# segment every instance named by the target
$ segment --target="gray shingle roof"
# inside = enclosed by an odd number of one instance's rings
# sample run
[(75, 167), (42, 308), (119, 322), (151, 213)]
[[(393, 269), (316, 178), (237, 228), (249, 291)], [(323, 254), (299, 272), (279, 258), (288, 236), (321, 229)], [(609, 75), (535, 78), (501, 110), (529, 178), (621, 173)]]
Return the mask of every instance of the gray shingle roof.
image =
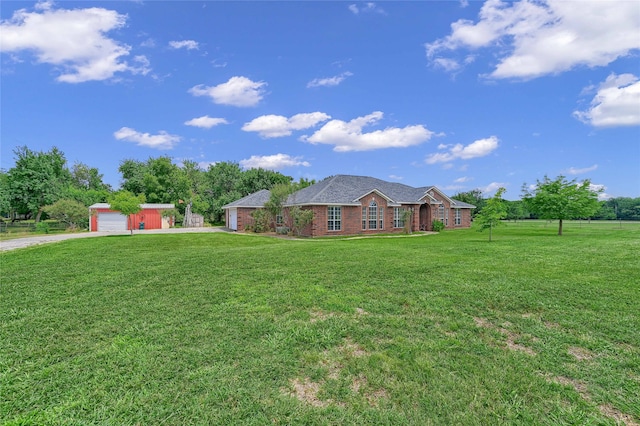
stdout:
[(390, 199), (392, 203), (414, 203), (424, 196), (424, 190), (417, 189), (403, 184), (384, 181), (373, 177), (342, 175), (336, 175), (294, 193), (288, 200), (288, 204), (301, 204), (305, 205), (322, 204), (359, 204), (358, 199), (372, 191), (376, 190), (386, 197)]
[(263, 207), (265, 203), (269, 200), (270, 196), (270, 191), (264, 189), (257, 192), (248, 195), (240, 199), (223, 206), (223, 208), (235, 208), (239, 207), (258, 208)]
[[(286, 205), (361, 205), (357, 200), (363, 196), (373, 191), (377, 191), (383, 196), (389, 199), (391, 204), (414, 204), (419, 203), (429, 189), (434, 187), (425, 187), (415, 188), (404, 184), (384, 181), (373, 177), (345, 175), (335, 175), (296, 192), (287, 199)], [(262, 207), (269, 198), (271, 193), (267, 190), (262, 190), (226, 205), (222, 208), (243, 207)], [(455, 200), (451, 200), (455, 203), (452, 207), (471, 208), (475, 206)]]

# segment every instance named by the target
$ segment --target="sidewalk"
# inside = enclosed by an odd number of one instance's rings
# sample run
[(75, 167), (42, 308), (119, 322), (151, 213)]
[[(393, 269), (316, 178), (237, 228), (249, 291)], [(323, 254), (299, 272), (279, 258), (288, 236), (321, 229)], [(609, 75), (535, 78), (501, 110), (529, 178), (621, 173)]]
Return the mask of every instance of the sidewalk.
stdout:
[[(116, 231), (112, 232), (87, 232), (63, 234), (33, 236), (8, 240), (0, 242), (0, 251), (7, 251), (37, 245), (61, 241), (69, 239), (121, 235), (130, 235), (132, 231)], [(142, 234), (179, 233), (199, 233), (222, 232), (227, 232), (226, 228), (216, 227), (204, 227), (200, 228), (176, 228), (149, 230), (133, 230), (134, 235)]]

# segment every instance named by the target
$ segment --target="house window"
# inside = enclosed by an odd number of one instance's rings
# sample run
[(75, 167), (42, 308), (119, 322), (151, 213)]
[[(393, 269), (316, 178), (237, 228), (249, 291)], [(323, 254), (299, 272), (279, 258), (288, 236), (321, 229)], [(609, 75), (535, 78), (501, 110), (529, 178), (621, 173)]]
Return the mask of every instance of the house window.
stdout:
[(283, 225), (284, 223), (284, 219), (282, 214), (277, 214), (276, 217), (276, 225), (279, 226)]
[(404, 227), (404, 223), (403, 216), (404, 210), (403, 208), (395, 207), (394, 210), (394, 228), (402, 228)]
[(327, 229), (330, 231), (341, 231), (341, 206), (328, 206), (327, 209)]
[(371, 201), (369, 205), (368, 224), (368, 228), (371, 229), (377, 229), (378, 213), (377, 204), (375, 201)]
[(380, 208), (379, 211), (379, 229), (384, 229), (384, 208)]
[(438, 218), (444, 225), (445, 221), (445, 210), (443, 205), (440, 205), (438, 208)]
[(461, 225), (462, 219), (461, 210), (459, 209), (455, 209), (454, 212), (454, 222), (456, 226), (457, 226)]
[(364, 230), (366, 229), (367, 219), (367, 209), (366, 207), (362, 207), (362, 229)]

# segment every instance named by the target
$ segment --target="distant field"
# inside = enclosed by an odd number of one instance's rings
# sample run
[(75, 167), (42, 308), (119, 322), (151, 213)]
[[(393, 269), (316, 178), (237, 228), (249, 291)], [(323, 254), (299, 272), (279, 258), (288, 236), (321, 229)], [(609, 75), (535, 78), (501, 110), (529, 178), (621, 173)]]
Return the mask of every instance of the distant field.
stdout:
[(230, 424), (387, 425), (640, 424), (640, 223), (572, 222), (565, 224), (565, 236), (557, 237), (557, 222), (511, 222), (494, 231), (491, 244), (487, 234), (464, 229), (426, 236), (345, 240), (285, 240), (252, 235), (192, 234), (117, 236), (77, 240), (0, 253), (0, 425), (78, 425), (82, 424), (143, 425)]

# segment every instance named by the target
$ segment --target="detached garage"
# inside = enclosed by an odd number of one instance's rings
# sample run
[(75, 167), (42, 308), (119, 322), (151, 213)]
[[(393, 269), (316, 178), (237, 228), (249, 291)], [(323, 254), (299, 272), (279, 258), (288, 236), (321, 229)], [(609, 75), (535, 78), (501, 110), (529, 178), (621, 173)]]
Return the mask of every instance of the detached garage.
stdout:
[[(97, 203), (89, 207), (90, 215), (90, 231), (130, 231), (128, 217), (117, 211), (111, 210), (109, 203)], [(139, 213), (131, 215), (131, 223), (134, 229), (167, 229), (174, 225), (174, 218), (170, 216), (163, 218), (162, 211), (176, 208), (173, 204), (140, 204), (142, 209)]]

